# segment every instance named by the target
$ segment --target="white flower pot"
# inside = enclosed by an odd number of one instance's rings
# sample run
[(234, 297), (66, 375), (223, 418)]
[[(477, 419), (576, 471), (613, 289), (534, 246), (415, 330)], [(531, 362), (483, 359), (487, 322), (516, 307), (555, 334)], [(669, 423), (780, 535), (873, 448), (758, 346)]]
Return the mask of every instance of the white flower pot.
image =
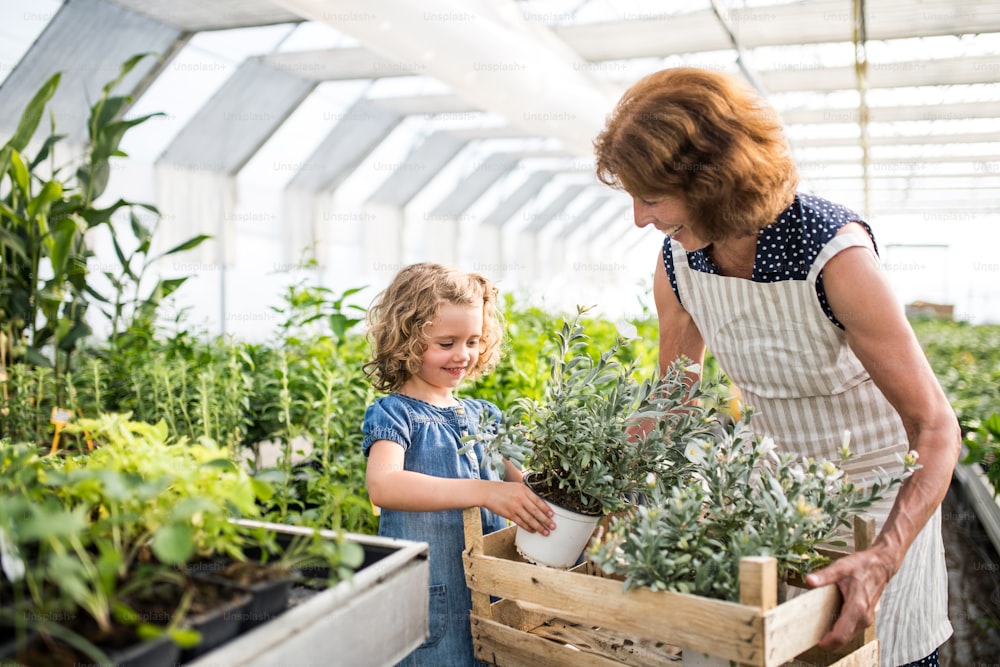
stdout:
[(708, 655), (699, 651), (685, 649), (682, 652), (682, 665), (685, 667), (731, 667), (731, 661), (727, 659)]
[(534, 564), (565, 569), (576, 565), (601, 517), (576, 513), (560, 506), (546, 501), (555, 513), (552, 519), (557, 527), (546, 536), (540, 533), (530, 533), (519, 528), (516, 532), (515, 547), (520, 555)]

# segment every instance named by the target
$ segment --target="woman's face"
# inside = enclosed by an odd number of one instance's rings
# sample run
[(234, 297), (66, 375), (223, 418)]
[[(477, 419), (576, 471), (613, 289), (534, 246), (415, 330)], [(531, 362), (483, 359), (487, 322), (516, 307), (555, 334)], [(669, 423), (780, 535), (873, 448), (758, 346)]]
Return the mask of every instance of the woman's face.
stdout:
[(633, 205), (635, 225), (641, 229), (651, 225), (662, 232), (681, 245), (686, 251), (691, 252), (705, 247), (709, 244), (699, 237), (696, 229), (690, 218), (687, 208), (680, 197), (670, 196), (663, 196), (654, 201), (647, 201), (633, 196)]

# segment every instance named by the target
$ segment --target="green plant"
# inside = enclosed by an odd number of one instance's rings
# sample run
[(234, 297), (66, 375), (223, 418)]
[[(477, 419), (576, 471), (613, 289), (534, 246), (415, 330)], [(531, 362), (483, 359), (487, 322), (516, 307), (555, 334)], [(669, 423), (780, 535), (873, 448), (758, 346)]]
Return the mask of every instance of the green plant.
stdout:
[(83, 504), (98, 517), (94, 527), (110, 536), (117, 551), (123, 555), (122, 572), (126, 571), (140, 556), (142, 551), (149, 550), (160, 562), (175, 565), (187, 562), (197, 555), (213, 554), (239, 556), (242, 546), (240, 532), (229, 520), (234, 517), (259, 517), (258, 497), (270, 491), (234, 463), (226, 450), (207, 438), (192, 443), (183, 438), (170, 443), (166, 424), (162, 421), (155, 425), (131, 420), (129, 415), (105, 414), (96, 419), (82, 419), (67, 428), (86, 432), (96, 445), (91, 454), (67, 459), (50, 484), (67, 505)]
[(966, 450), (960, 464), (976, 466), (985, 471), (995, 496), (1000, 494), (1000, 422), (997, 411), (1000, 392), (1000, 325), (972, 325), (968, 323), (924, 318), (913, 319), (912, 324), (930, 364), (948, 397), (961, 426)]
[[(187, 574), (188, 565), (199, 560), (224, 558), (234, 562), (248, 561), (248, 550), (262, 551), (282, 566), (317, 570), (324, 586), (346, 579), (363, 560), (363, 549), (341, 535), (331, 540), (314, 530), (278, 551), (268, 550), (273, 541), (237, 518), (259, 518), (261, 504), (269, 501), (275, 490), (234, 463), (227, 451), (205, 437), (194, 441), (171, 437), (165, 423), (150, 424), (131, 420), (128, 415), (104, 414), (94, 419), (80, 419), (66, 429), (85, 433), (95, 446), (93, 451), (67, 455), (41, 457), (35, 445), (0, 442), (0, 558), (5, 576), (0, 582), (0, 599), (8, 605), (8, 591), (17, 605), (2, 617), (37, 631), (42, 649), (108, 662), (104, 642), (124, 630), (144, 639), (167, 633), (184, 646), (198, 638), (182, 626), (187, 612), (203, 603), (200, 589)], [(142, 608), (151, 601), (157, 603), (167, 625), (156, 626), (143, 622)]]
[(484, 443), (488, 454), (486, 462), (500, 470), (504, 458), (526, 466), (530, 473), (529, 485), (544, 498), (577, 512), (594, 514), (617, 511), (626, 505), (628, 495), (643, 490), (648, 474), (670, 479), (680, 474), (685, 464), (676, 445), (713, 428), (715, 410), (696, 412), (695, 403), (707, 395), (701, 382), (691, 383), (687, 377), (687, 363), (683, 360), (672, 366), (666, 374), (639, 381), (634, 377), (635, 362), (623, 363), (617, 359), (626, 341), (618, 339), (596, 357), (587, 352), (587, 339), (579, 319), (587, 310), (581, 307), (575, 320), (564, 323), (555, 334), (556, 350), (550, 357), (551, 369), (540, 400), (522, 397), (506, 410), (500, 425), (484, 424), (480, 435), (472, 437)]
[(994, 412), (981, 421), (975, 420), (970, 421), (963, 440), (967, 450), (960, 463), (967, 465), (978, 465), (985, 471), (988, 480), (992, 486), (994, 497), (1000, 496), (1000, 413)]
[[(608, 528), (588, 549), (588, 556), (603, 572), (622, 577), (626, 591), (639, 586), (734, 601), (739, 601), (739, 560), (746, 556), (773, 556), (778, 562), (779, 578), (792, 574), (802, 577), (828, 561), (816, 547), (836, 543), (854, 515), (862, 513), (917, 468), (915, 454), (904, 456), (901, 473), (893, 476), (881, 472), (864, 488), (848, 480), (839, 466), (833, 462), (776, 454), (774, 442), (751, 431), (749, 414), (706, 437), (689, 441), (685, 453), (691, 463), (680, 482), (664, 485), (652, 478), (645, 503), (612, 520)], [(846, 440), (840, 454), (844, 460), (850, 457)]]
[[(81, 154), (68, 164), (56, 164), (56, 150), (63, 136), (56, 133), (55, 118), (51, 121), (50, 132), (33, 158), (26, 154), (49, 102), (59, 86), (61, 75), (56, 73), (43, 84), (25, 108), (15, 133), (0, 150), (0, 315), (0, 379), (3, 403), (9, 403), (21, 388), (9, 378), (11, 365), (52, 366), (56, 378), (50, 406), (65, 407), (67, 391), (74, 386), (63, 381), (63, 376), (71, 372), (74, 356), (92, 331), (89, 319), (93, 301), (111, 307), (103, 311), (112, 323), (112, 340), (121, 332), (149, 326), (162, 299), (182, 285), (186, 278), (160, 279), (143, 299), (139, 293), (145, 271), (156, 259), (196, 247), (208, 237), (199, 235), (155, 257), (148, 257), (153, 232), (141, 223), (137, 210), (158, 215), (155, 207), (120, 199), (104, 207), (98, 204), (108, 185), (113, 159), (127, 156), (119, 147), (128, 130), (162, 114), (155, 113), (124, 120), (123, 116), (132, 98), (112, 94), (113, 90), (147, 54), (139, 54), (122, 63), (118, 76), (103, 87), (100, 96), (88, 111), (88, 141)], [(111, 299), (101, 293), (87, 266), (93, 254), (86, 241), (87, 235), (100, 226), (107, 230), (123, 269), (120, 277), (104, 271), (116, 294)], [(127, 214), (138, 245), (131, 255), (126, 255), (115, 218)], [(4, 407), (0, 412), (0, 433), (12, 434), (25, 431)], [(145, 260), (139, 268), (135, 263), (139, 255)]]

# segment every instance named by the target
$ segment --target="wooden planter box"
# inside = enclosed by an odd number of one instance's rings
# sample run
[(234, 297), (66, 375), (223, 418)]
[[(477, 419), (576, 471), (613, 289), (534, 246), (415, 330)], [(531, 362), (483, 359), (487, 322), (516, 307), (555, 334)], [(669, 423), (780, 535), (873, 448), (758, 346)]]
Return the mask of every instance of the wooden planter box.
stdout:
[[(478, 508), (465, 511), (466, 548), (464, 558), (467, 583), (472, 591), (473, 605), (470, 621), (477, 658), (491, 665), (521, 666), (619, 667), (623, 664), (650, 667), (679, 664), (681, 649), (709, 654), (745, 665), (772, 667), (789, 663), (843, 667), (878, 667), (878, 643), (871, 627), (834, 655), (812, 648), (831, 627), (841, 605), (841, 596), (835, 585), (806, 591), (778, 605), (777, 567), (774, 558), (747, 558), (740, 562), (741, 601), (736, 603), (683, 594), (639, 589), (624, 592), (622, 581), (596, 575), (587, 563), (567, 571), (527, 564), (514, 549), (515, 526), (483, 537)], [(875, 524), (869, 519), (855, 525), (855, 542), (860, 546), (871, 543)]]
[[(347, 538), (361, 545), (365, 551), (365, 564), (355, 572), (352, 578), (313, 596), (269, 621), (234, 639), (190, 663), (188, 667), (252, 667), (324, 664), (331, 661), (341, 667), (370, 667), (395, 664), (424, 642), (428, 635), (429, 578), (428, 547), (426, 543), (348, 533)], [(244, 525), (259, 526), (288, 535), (311, 534), (311, 529), (262, 522), (240, 521)], [(320, 531), (325, 538), (337, 539), (334, 531)]]

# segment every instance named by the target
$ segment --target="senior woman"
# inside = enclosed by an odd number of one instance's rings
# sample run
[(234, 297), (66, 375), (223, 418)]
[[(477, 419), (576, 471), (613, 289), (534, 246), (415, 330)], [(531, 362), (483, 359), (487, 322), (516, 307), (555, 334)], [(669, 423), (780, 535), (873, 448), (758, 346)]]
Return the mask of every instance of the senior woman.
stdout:
[(595, 141), (597, 175), (603, 182), (632, 196), (636, 226), (653, 226), (667, 235), (655, 267), (653, 290), (659, 323), (659, 356), (662, 370), (681, 355), (700, 362), (709, 349), (755, 411), (754, 429), (773, 438), (782, 451), (836, 460), (843, 430), (851, 430), (854, 455), (844, 467), (854, 480), (862, 481), (879, 467), (898, 473), (902, 454), (915, 449), (921, 466), (894, 495), (872, 510), (879, 533), (870, 549), (849, 555), (807, 577), (813, 587), (836, 583), (845, 598), (840, 616), (819, 646), (834, 649), (875, 621), (883, 666), (938, 664), (937, 649), (953, 632), (947, 616), (947, 575), (940, 529), (940, 509), (960, 450), (961, 434), (954, 414), (880, 268), (873, 232), (859, 215), (835, 203), (797, 191), (798, 175), (780, 122), (772, 108), (751, 89), (725, 74), (679, 67), (653, 73), (626, 91)]

